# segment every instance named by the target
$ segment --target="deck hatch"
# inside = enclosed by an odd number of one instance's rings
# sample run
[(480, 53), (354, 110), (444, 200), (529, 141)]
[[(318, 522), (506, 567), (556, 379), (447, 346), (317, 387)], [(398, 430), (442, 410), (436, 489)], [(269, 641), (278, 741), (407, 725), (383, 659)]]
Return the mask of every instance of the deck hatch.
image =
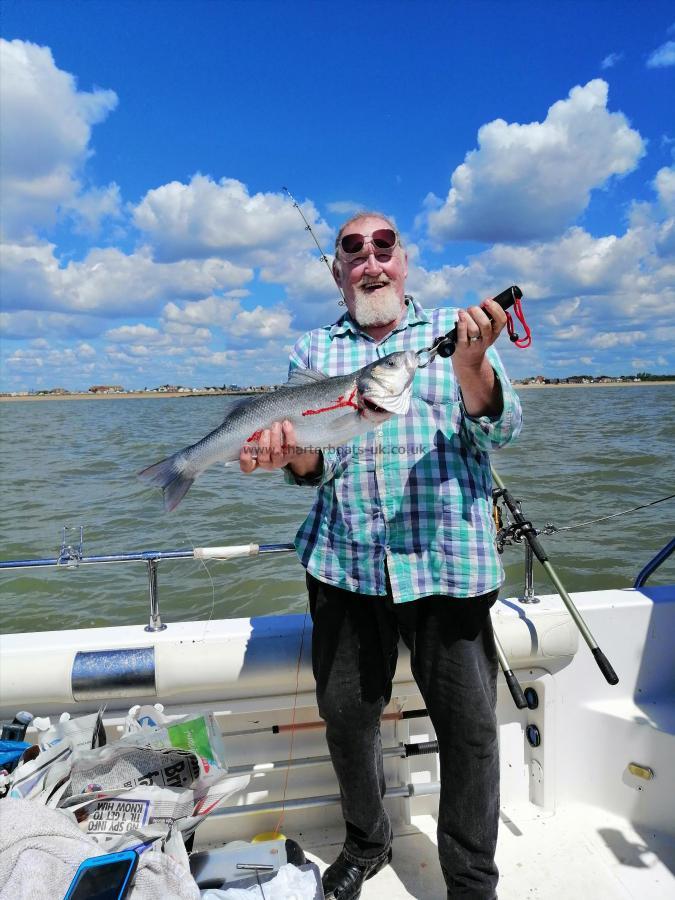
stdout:
[(124, 698), (157, 695), (154, 647), (141, 647), (139, 648), (121, 648), (112, 650), (80, 651), (76, 653), (71, 672), (71, 684), (74, 701), (94, 699)]

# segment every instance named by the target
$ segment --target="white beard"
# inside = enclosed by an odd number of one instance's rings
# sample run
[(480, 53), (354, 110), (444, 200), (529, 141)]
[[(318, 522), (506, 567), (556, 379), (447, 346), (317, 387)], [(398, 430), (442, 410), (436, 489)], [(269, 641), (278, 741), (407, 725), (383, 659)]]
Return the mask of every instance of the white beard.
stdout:
[(398, 319), (402, 310), (402, 301), (390, 284), (372, 294), (365, 291), (361, 288), (356, 288), (354, 299), (354, 312), (353, 316), (357, 323), (363, 327), (373, 326), (377, 327), (386, 325)]

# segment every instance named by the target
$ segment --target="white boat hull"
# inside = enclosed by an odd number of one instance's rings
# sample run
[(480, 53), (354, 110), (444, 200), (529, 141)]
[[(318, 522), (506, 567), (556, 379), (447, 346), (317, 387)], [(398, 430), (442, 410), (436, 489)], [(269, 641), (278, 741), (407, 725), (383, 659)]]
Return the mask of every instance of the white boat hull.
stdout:
[[(619, 676), (619, 685), (608, 686), (558, 596), (542, 596), (539, 604), (523, 605), (516, 600), (499, 601), (492, 613), (495, 630), (523, 687), (534, 687), (540, 700), (537, 709), (517, 710), (501, 677), (498, 696), (502, 779), (502, 818), (498, 856), (501, 900), (535, 897), (554, 900), (595, 893), (598, 898), (674, 898), (675, 892), (675, 661), (670, 642), (675, 629), (675, 587), (582, 592), (572, 598)], [(142, 625), (4, 636), (0, 645), (0, 716), (5, 720), (24, 707), (37, 715), (88, 712), (106, 703), (105, 726), (112, 741), (132, 703), (161, 702), (171, 715), (204, 708), (214, 711), (224, 733), (229, 766), (257, 766), (245, 795), (206, 821), (197, 832), (198, 845), (211, 845), (276, 828), (285, 798), (284, 831), (305, 846), (323, 866), (337, 854), (342, 837), (338, 793), (321, 726), (272, 733), (274, 725), (318, 723), (310, 661), (311, 621), (302, 616), (273, 617), (170, 624), (164, 632), (148, 633)], [(362, 897), (444, 897), (434, 844), (438, 773), (436, 755), (403, 758), (395, 752), (400, 744), (435, 738), (428, 718), (386, 720), (383, 725), (389, 804), (397, 835), (394, 864), (367, 885)], [(423, 703), (411, 676), (407, 654), (402, 650), (389, 711), (420, 709)], [(536, 725), (542, 741), (532, 748), (525, 737), (526, 726)], [(654, 772), (649, 781), (630, 773), (631, 762)], [(287, 774), (285, 761), (302, 759)], [(303, 626), (306, 632), (298, 668)]]

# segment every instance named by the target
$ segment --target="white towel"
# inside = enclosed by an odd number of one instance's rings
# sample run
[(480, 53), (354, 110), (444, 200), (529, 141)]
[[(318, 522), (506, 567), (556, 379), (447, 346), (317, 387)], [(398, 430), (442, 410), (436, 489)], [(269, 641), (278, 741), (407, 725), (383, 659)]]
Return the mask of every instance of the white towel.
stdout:
[[(62, 810), (53, 810), (26, 800), (7, 798), (0, 801), (0, 900), (59, 900), (64, 897), (79, 865), (87, 858), (100, 855), (104, 852), (93, 839), (83, 834), (71, 815)], [(169, 897), (179, 900), (198, 900), (200, 892), (192, 876), (167, 855), (157, 851), (147, 851), (139, 857), (139, 865), (130, 894), (131, 900), (165, 900)]]

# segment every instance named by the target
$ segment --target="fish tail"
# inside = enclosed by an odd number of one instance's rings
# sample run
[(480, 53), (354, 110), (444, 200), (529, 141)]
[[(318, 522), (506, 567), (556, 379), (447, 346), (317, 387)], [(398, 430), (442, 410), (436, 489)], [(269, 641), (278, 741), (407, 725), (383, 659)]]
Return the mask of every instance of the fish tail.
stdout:
[(194, 482), (196, 473), (188, 468), (184, 452), (179, 452), (152, 465), (139, 472), (138, 476), (162, 488), (165, 510), (169, 513), (179, 504)]

